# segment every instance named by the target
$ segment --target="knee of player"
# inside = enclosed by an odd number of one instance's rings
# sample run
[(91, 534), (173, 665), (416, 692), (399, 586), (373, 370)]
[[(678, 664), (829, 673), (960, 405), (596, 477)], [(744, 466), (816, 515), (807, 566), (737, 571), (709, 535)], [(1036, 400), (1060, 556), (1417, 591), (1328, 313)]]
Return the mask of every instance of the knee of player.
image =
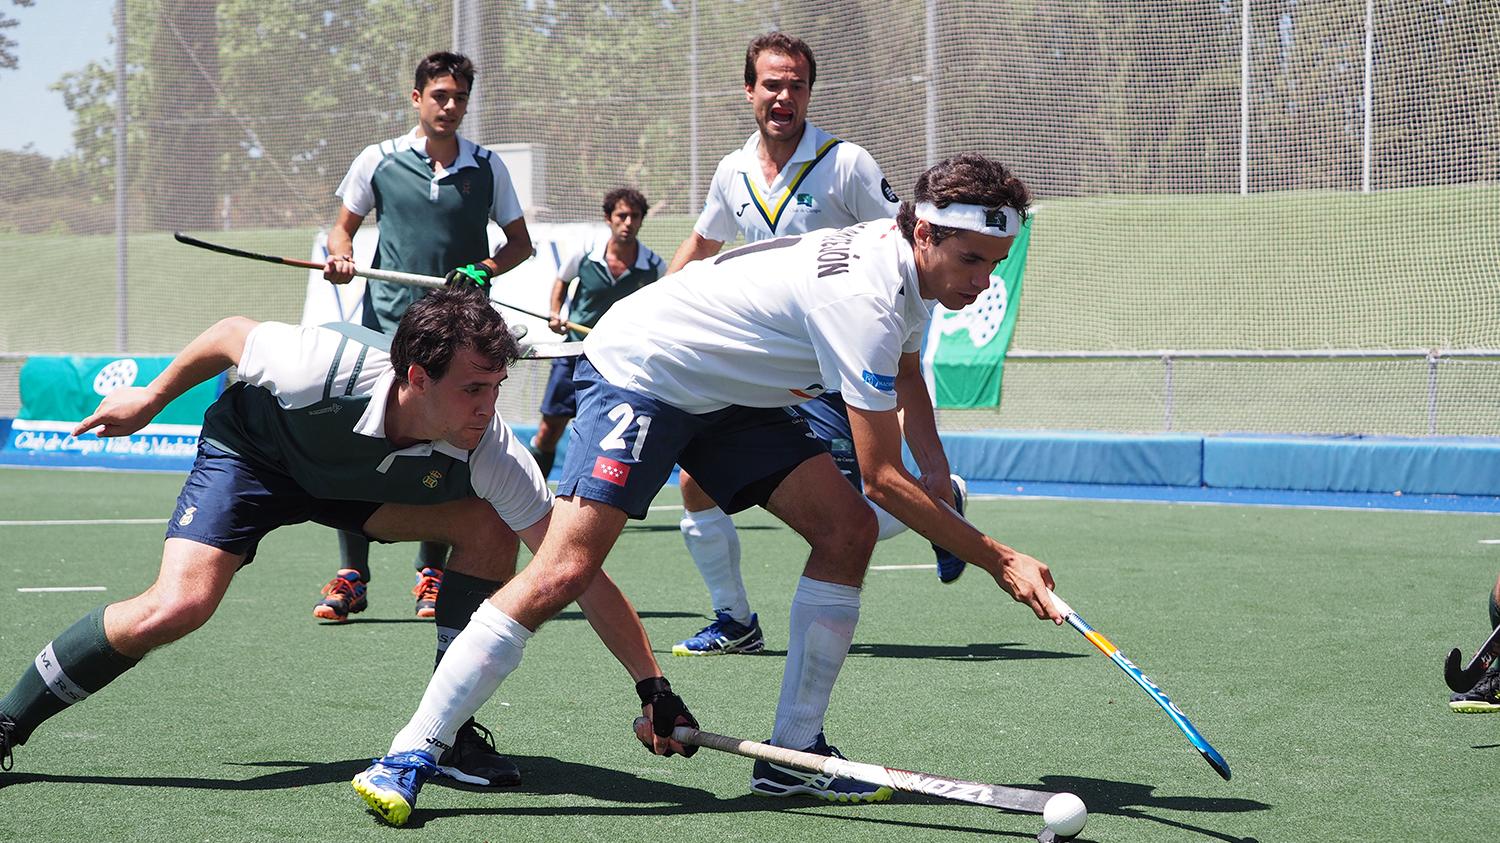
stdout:
[(546, 565), (540, 586), (550, 592), (560, 605), (576, 600), (587, 590), (600, 569), (600, 564), (580, 554), (562, 557)]
[(849, 512), (831, 520), (829, 527), (813, 540), (814, 547), (829, 553), (852, 557), (867, 557), (872, 553), (878, 539), (878, 524), (873, 511), (867, 506), (862, 504), (857, 507), (850, 508)]
[(179, 591), (166, 591), (153, 589), (140, 597), (144, 611), (135, 614), (132, 637), (151, 642), (154, 647), (177, 640), (203, 626), (214, 613), (218, 601), (209, 596)]

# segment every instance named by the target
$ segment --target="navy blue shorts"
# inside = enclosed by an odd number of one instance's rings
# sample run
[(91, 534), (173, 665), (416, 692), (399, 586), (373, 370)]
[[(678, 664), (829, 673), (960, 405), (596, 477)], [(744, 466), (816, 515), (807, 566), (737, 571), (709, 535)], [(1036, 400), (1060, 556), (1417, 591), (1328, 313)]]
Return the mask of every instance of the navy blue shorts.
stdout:
[(862, 495), (862, 477), (854, 448), (847, 407), (839, 392), (825, 392), (816, 398), (791, 408), (794, 413), (806, 420), (813, 433), (826, 444), (840, 471)]
[(551, 416), (559, 416), (571, 418), (576, 415), (576, 402), (574, 381), (575, 369), (579, 357), (562, 357), (552, 359), (550, 372), (540, 407), (541, 414)]
[(609, 384), (585, 358), (580, 359), (575, 372), (579, 409), (571, 430), (559, 496), (578, 496), (620, 508), (633, 518), (644, 518), (650, 503), (669, 477), (674, 463), (682, 466), (723, 510), (731, 513), (765, 503), (780, 482), (804, 461), (828, 451), (801, 418), (783, 408), (754, 408), (733, 406), (707, 414), (691, 414), (646, 395)]
[(182, 538), (244, 556), (243, 565), (252, 562), (260, 539), (278, 527), (311, 521), (364, 536), (364, 524), (383, 503), (366, 501), (321, 500), (308, 494), (290, 476), (252, 463), (200, 439), (196, 459), (179, 497), (165, 537)]

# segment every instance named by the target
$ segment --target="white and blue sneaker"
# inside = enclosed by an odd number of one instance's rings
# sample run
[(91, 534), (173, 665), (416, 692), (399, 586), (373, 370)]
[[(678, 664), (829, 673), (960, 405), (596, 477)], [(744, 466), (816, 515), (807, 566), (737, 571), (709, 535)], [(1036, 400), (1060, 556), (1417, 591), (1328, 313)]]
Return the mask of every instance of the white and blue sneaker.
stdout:
[(726, 612), (716, 610), (716, 619), (692, 637), (673, 645), (672, 652), (673, 656), (702, 656), (758, 652), (764, 649), (765, 644), (756, 613), (752, 614), (747, 625), (736, 621)]
[[(834, 777), (827, 774), (802, 771), (758, 759), (754, 765), (750, 786), (752, 792), (758, 795), (777, 797), (808, 796), (829, 801), (856, 803), (888, 801), (894, 793), (891, 787)], [(827, 743), (824, 734), (819, 732), (813, 745), (801, 751), (844, 759), (838, 750)]]
[(426, 752), (415, 751), (388, 755), (375, 761), (371, 767), (355, 776), (351, 783), (354, 788), (371, 808), (388, 823), (396, 826), (403, 825), (409, 817), (421, 787), (438, 769), (435, 759)]
[[(937, 576), (942, 583), (947, 584), (956, 581), (965, 570), (967, 563), (948, 551), (936, 545), (932, 545), (936, 558)], [(966, 481), (958, 475), (950, 475), (955, 503), (954, 509), (961, 515), (965, 514), (967, 491)]]

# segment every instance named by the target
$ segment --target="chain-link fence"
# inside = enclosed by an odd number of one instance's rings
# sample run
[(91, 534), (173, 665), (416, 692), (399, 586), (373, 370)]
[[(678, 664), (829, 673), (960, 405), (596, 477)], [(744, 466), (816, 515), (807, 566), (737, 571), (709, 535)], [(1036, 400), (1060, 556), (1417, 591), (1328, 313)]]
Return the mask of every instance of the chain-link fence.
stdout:
[[(755, 130), (741, 80), (746, 42), (775, 27), (807, 39), (819, 58), (810, 116), (819, 126), (868, 148), (902, 194), (932, 160), (973, 149), (1009, 162), (1033, 188), (1039, 205), (1015, 345), (1022, 350), (1500, 348), (1500, 6), (1418, 0), (1205, 0), (1110, 4), (1029, 0), (738, 2), (731, 0), (517, 0), (487, 3), (441, 0), (125, 0), (120, 62), (103, 61), (59, 80), (75, 116), (75, 152), (57, 161), (26, 153), (0, 153), (0, 280), (10, 304), (0, 315), (0, 351), (173, 351), (215, 318), (232, 313), (296, 321), (304, 298), (299, 276), (177, 247), (169, 232), (183, 228), (255, 250), (301, 256), (338, 210), (333, 191), (361, 147), (411, 128), (411, 72), (423, 54), (457, 45), (480, 70), (464, 133), (480, 143), (524, 145), (533, 221), (593, 220), (603, 192), (622, 183), (639, 186), (654, 204), (642, 237), (668, 255), (690, 228), (716, 162)], [(1199, 401), (1175, 428), (1425, 432), (1427, 381), (1378, 366), (1239, 363), (1200, 368), (1207, 382), (1178, 382), (1175, 401)], [(1109, 364), (1013, 365), (1002, 411), (944, 414), (944, 425), (1137, 429), (1129, 419), (1160, 416), (1160, 378), (1113, 381)], [(1444, 412), (1443, 432), (1500, 434), (1500, 379), (1486, 374)], [(1412, 419), (1388, 420), (1389, 395), (1416, 408)], [(1285, 412), (1247, 407), (1274, 400)]]

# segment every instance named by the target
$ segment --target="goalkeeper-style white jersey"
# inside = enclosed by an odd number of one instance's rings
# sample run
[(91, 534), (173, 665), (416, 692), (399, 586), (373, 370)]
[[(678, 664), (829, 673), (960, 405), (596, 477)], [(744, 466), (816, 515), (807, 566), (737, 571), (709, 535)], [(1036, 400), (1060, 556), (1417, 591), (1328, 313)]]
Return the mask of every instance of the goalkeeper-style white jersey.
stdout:
[(935, 302), (921, 299), (912, 249), (890, 218), (844, 228), (761, 241), (697, 262), (627, 298), (610, 310), (586, 339), (583, 350), (596, 369), (614, 385), (651, 396), (693, 414), (707, 413), (732, 405), (768, 407), (797, 405), (826, 391), (839, 391), (851, 407), (880, 412), (896, 408), (895, 378), (901, 353), (917, 351)]
[(702, 237), (728, 243), (740, 234), (748, 242), (828, 228), (837, 228), (895, 215), (899, 209), (898, 198), (871, 155), (855, 143), (841, 141), (808, 122), (795, 152), (772, 184), (766, 184), (758, 155), (760, 132), (751, 135), (744, 145), (725, 156), (718, 165), (694, 230)]

